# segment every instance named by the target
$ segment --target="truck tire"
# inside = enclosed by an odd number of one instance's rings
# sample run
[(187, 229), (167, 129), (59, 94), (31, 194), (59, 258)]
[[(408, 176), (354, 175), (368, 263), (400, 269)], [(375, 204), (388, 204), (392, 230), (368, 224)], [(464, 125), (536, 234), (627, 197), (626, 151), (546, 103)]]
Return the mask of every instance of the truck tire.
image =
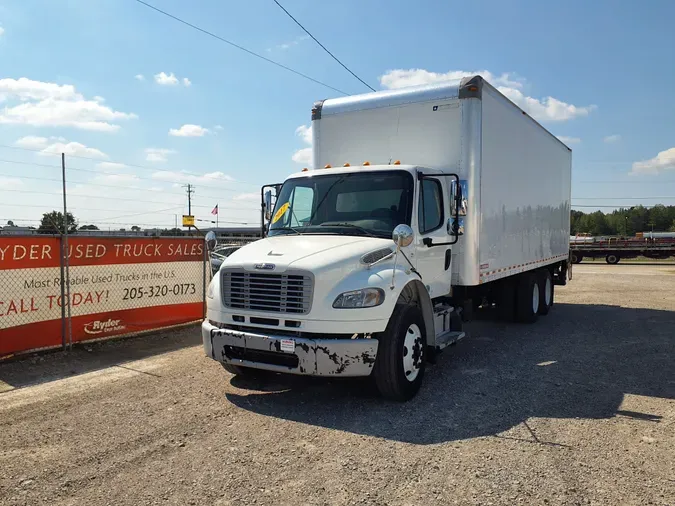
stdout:
[(234, 375), (246, 375), (250, 373), (250, 369), (248, 368), (235, 365), (231, 364), (221, 363), (222, 367), (228, 372)]
[(406, 401), (412, 398), (419, 391), (425, 371), (426, 353), (426, 332), (423, 315), (419, 307), (410, 305), (397, 305), (385, 331), (378, 338), (378, 352), (373, 374), (377, 388), (381, 395), (388, 399), (398, 401)]
[(583, 259), (583, 255), (576, 253), (572, 253), (571, 260), (572, 263), (575, 264), (580, 264)]
[(551, 272), (547, 269), (542, 269), (539, 274), (540, 300), (538, 313), (541, 315), (547, 315), (554, 302), (554, 287)]
[(521, 275), (517, 285), (516, 296), (516, 318), (519, 323), (533, 323), (538, 319), (540, 303), (541, 302), (538, 275), (534, 272), (528, 272)]
[(620, 260), (620, 255), (611, 253), (606, 256), (606, 262), (611, 265), (618, 264)]

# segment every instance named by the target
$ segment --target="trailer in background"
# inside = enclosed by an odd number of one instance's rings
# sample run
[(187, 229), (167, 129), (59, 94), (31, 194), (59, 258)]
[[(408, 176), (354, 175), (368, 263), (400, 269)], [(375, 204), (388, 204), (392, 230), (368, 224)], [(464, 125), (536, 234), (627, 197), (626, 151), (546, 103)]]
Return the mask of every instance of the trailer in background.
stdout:
[(585, 258), (604, 258), (608, 264), (617, 264), (622, 259), (631, 259), (641, 257), (656, 260), (664, 260), (675, 256), (675, 233), (641, 232), (633, 238), (586, 238), (582, 241), (570, 241), (571, 258), (573, 263), (579, 263)]

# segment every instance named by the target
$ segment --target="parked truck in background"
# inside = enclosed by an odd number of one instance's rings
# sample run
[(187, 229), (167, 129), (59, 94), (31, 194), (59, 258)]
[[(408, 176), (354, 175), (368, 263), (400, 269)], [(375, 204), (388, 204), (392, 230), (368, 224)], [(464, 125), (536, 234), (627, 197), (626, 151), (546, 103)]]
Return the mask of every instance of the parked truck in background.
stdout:
[(604, 258), (606, 262), (611, 265), (618, 264), (621, 259), (632, 259), (640, 257), (653, 260), (665, 260), (671, 257), (675, 257), (675, 232), (639, 232), (633, 237), (608, 237), (592, 236), (588, 234), (571, 237), (570, 241), (571, 259), (572, 263), (581, 263), (584, 258)]
[(252, 369), (321, 376), (372, 376), (382, 396), (402, 401), (413, 397), (420, 387), (426, 366), (442, 350), (465, 336), (462, 327), (478, 305), (495, 304), (506, 318), (530, 324), (550, 311), (554, 298), (554, 285), (564, 285), (569, 275), (571, 150), (482, 78), (478, 76), (457, 81), (320, 101), (312, 108), (313, 166), (287, 178), (263, 198), (263, 223), (267, 237), (245, 246), (226, 258), (207, 290), (207, 318), (201, 327), (205, 352), (232, 373), (243, 374)]

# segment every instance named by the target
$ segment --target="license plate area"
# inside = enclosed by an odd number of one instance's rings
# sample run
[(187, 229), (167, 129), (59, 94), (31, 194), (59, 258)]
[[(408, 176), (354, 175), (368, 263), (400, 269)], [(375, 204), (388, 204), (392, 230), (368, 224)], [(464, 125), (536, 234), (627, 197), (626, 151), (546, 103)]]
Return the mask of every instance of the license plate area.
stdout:
[(240, 360), (292, 368), (297, 368), (299, 365), (299, 357), (295, 354), (253, 349), (237, 346), (225, 345), (224, 352), (227, 358), (231, 360)]

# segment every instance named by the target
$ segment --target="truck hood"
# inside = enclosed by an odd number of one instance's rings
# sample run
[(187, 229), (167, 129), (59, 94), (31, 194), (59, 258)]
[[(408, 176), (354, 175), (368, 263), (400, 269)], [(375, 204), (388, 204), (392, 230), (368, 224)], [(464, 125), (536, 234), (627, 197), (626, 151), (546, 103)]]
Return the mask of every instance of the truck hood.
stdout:
[(341, 263), (350, 264), (358, 261), (364, 254), (389, 247), (394, 250), (393, 240), (368, 237), (360, 237), (341, 235), (285, 235), (277, 237), (267, 238), (253, 242), (240, 249), (228, 257), (223, 263), (223, 267), (242, 267), (248, 270), (256, 270), (256, 264), (274, 264), (270, 271), (281, 272), (290, 268), (313, 270), (327, 266)]

